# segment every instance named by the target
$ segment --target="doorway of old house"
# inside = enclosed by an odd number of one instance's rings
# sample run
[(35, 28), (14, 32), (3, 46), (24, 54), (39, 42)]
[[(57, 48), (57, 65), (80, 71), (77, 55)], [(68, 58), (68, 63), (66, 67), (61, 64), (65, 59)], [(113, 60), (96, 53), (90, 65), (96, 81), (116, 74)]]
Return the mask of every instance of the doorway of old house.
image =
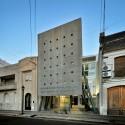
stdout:
[(117, 86), (109, 88), (108, 87), (107, 94), (108, 99), (107, 102), (107, 106), (108, 110), (107, 108), (107, 114), (110, 115), (125, 115), (125, 86)]
[(31, 110), (31, 94), (29, 93), (28, 92), (25, 96), (25, 110)]

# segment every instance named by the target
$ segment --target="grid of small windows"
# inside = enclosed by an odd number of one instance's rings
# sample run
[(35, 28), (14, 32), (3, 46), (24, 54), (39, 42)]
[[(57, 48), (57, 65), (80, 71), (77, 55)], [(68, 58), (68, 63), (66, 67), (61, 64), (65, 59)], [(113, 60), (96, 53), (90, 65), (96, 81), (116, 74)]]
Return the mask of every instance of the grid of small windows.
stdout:
[[(59, 51), (59, 47), (57, 45), (56, 50)], [(75, 63), (73, 61), (69, 63), (72, 65)], [(63, 54), (63, 58), (67, 57), (66, 56), (66, 54)], [(66, 47), (65, 43), (62, 47), (65, 48), (66, 48)], [(73, 46), (74, 45), (72, 41), (70, 45)], [(59, 64), (56, 64), (56, 67), (59, 67)], [(52, 65), (50, 65), (49, 67), (51, 70), (52, 66)], [(66, 84), (67, 83), (64, 79), (64, 84)], [(70, 34), (71, 38), (74, 34)], [(67, 36), (63, 36), (63, 39), (67, 38), (65, 37)], [(56, 41), (59, 41), (58, 37), (57, 39), (56, 37)], [(51, 44), (52, 42), (50, 39), (49, 43)], [(52, 51), (52, 47), (50, 50), (50, 54)], [(60, 57), (57, 55), (56, 58), (57, 59)], [(67, 64), (64, 62), (63, 65), (64, 66)], [(75, 72), (71, 71), (70, 73), (72, 74)], [(63, 72), (63, 75), (67, 74), (65, 73), (67, 72)], [(60, 73), (56, 73), (56, 76), (60, 75), (58, 74)], [(75, 80), (71, 80), (71, 83), (75, 82), (73, 81)], [(52, 58), (52, 57), (49, 58), (51, 62)], [(54, 83), (50, 82), (50, 86), (51, 85)], [(43, 50), (44, 54), (46, 53), (45, 49), (44, 52)], [(45, 43), (44, 41), (44, 45), (48, 45)], [(71, 55), (73, 55), (73, 52), (71, 52)], [(52, 74), (50, 74), (50, 77), (52, 77)], [(60, 81), (55, 82), (58, 84), (59, 82)], [(48, 84), (44, 83), (44, 86)], [(47, 75), (44, 75), (44, 79), (46, 76)], [(44, 61), (47, 61), (45, 58)], [(46, 69), (46, 67), (43, 68)], [(58, 61), (57, 60), (57, 62), (58, 62)]]
[[(75, 72), (72, 71), (69, 73), (73, 74)], [(66, 75), (66, 72), (63, 72), (63, 75)], [(58, 74), (60, 73), (56, 73), (56, 76), (60, 75)], [(71, 82), (72, 83), (75, 81), (72, 79)], [(66, 84), (67, 83), (64, 79), (64, 83)], [(60, 82), (57, 81), (56, 83), (58, 84)], [(52, 77), (52, 74), (50, 74), (50, 77)], [(44, 79), (46, 76), (47, 75), (44, 75)], [(44, 87), (46, 84), (47, 83), (44, 83)], [(52, 82), (49, 84), (52, 85)]]

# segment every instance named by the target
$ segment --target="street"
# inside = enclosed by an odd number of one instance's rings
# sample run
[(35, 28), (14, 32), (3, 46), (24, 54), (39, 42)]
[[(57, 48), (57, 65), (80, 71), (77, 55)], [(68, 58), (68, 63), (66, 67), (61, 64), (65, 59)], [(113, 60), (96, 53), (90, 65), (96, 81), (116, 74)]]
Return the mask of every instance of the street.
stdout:
[[(41, 118), (37, 119), (39, 118), (35, 119), (37, 118), (25, 118), (19, 117), (3, 116), (1, 114), (0, 119), (0, 125), (105, 125), (106, 123), (88, 122), (78, 121), (61, 120), (46, 119), (45, 117), (45, 119)], [(114, 123), (111, 123), (113, 124), (109, 124), (111, 125), (118, 125)], [(108, 124), (110, 123), (107, 123)]]

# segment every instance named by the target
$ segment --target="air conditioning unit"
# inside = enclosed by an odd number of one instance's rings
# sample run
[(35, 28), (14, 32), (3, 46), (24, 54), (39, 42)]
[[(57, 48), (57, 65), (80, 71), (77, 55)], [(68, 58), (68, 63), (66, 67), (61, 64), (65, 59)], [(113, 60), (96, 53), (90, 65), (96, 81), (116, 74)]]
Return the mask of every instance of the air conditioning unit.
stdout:
[(103, 78), (110, 77), (112, 76), (111, 71), (107, 71), (103, 72)]
[(104, 66), (103, 67), (103, 71), (111, 71), (111, 65), (106, 65)]

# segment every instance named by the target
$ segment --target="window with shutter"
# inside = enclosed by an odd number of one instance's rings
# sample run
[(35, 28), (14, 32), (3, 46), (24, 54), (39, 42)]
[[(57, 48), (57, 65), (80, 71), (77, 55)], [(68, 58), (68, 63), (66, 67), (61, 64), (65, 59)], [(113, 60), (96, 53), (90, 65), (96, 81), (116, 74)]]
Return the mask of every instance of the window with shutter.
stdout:
[(125, 75), (125, 56), (123, 56), (115, 58), (115, 77), (124, 77)]

